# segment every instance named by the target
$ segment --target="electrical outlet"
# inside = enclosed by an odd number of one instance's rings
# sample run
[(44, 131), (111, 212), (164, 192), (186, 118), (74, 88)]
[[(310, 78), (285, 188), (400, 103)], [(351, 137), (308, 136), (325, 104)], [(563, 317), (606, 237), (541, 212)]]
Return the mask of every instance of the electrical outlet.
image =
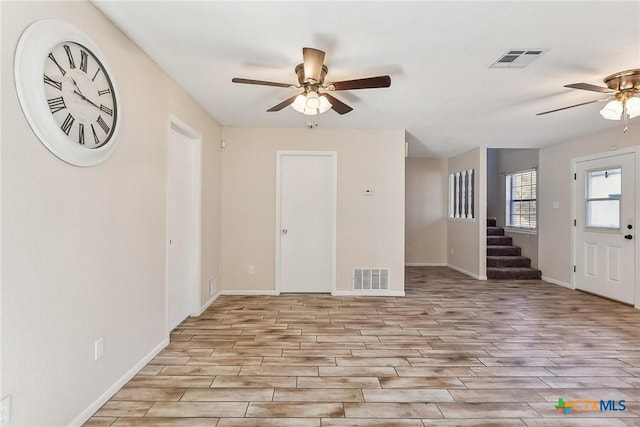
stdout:
[(255, 273), (255, 266), (253, 265), (249, 265), (248, 268), (248, 274), (250, 275), (254, 275)]
[(101, 338), (95, 342), (94, 349), (94, 355), (95, 359), (94, 360), (96, 361), (102, 358), (104, 354), (104, 340), (105, 339)]
[(0, 402), (0, 425), (4, 426), (9, 424), (11, 413), (11, 397), (6, 395)]

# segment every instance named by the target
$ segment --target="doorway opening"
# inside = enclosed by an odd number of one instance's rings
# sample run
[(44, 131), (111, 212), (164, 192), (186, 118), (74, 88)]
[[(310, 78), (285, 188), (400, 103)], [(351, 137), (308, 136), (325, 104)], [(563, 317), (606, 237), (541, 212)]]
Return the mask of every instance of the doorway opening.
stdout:
[(572, 208), (574, 221), (573, 226), (573, 285), (577, 289), (629, 304), (635, 304), (637, 291), (636, 278), (636, 204), (637, 197), (636, 158), (636, 150), (622, 150), (573, 160), (574, 183)]
[(168, 226), (167, 271), (168, 282), (167, 289), (167, 308), (168, 330), (172, 330), (190, 315), (197, 315), (199, 311), (201, 273), (201, 170), (202, 138), (200, 134), (178, 119), (171, 117), (170, 122), (168, 144), (167, 181), (168, 196), (167, 221)]
[(336, 289), (336, 238), (337, 152), (291, 151), (278, 151), (276, 171), (276, 292), (334, 293)]

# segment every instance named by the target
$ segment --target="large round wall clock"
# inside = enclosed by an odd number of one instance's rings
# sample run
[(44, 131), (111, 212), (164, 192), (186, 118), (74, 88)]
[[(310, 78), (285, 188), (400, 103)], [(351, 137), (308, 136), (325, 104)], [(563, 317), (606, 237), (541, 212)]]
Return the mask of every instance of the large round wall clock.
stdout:
[(100, 163), (108, 157), (114, 148), (120, 124), (118, 96), (114, 80), (104, 56), (86, 34), (64, 21), (47, 19), (34, 22), (23, 33), (18, 43), (15, 57), (14, 70), (17, 93), (24, 114), (33, 131), (44, 145), (60, 159), (77, 166), (90, 166)]

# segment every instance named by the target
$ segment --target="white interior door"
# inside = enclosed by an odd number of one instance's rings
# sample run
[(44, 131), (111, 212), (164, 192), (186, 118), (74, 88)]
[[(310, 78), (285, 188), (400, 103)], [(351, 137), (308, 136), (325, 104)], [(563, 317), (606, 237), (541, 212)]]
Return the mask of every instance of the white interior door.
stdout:
[(198, 287), (199, 233), (199, 187), (198, 183), (199, 163), (197, 142), (187, 136), (178, 129), (170, 128), (168, 154), (169, 224), (168, 285), (168, 321), (169, 330), (173, 329), (188, 316), (196, 311), (196, 291)]
[(574, 281), (576, 288), (623, 302), (633, 304), (635, 300), (635, 197), (636, 193), (635, 154), (629, 153), (592, 160), (577, 162), (576, 167), (574, 199), (574, 210), (576, 214), (575, 235), (575, 270)]
[(279, 195), (279, 212), (277, 224), (277, 252), (279, 256), (276, 261), (277, 287), (280, 292), (303, 292), (312, 293), (331, 292), (335, 286), (335, 232), (336, 210), (336, 152), (279, 152), (277, 191)]

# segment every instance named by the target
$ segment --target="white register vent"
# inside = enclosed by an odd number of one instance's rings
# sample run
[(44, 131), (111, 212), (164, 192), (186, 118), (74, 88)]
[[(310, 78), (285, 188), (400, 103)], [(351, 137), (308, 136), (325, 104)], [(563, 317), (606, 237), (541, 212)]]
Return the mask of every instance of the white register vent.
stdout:
[(353, 290), (389, 290), (389, 269), (385, 268), (353, 268)]

